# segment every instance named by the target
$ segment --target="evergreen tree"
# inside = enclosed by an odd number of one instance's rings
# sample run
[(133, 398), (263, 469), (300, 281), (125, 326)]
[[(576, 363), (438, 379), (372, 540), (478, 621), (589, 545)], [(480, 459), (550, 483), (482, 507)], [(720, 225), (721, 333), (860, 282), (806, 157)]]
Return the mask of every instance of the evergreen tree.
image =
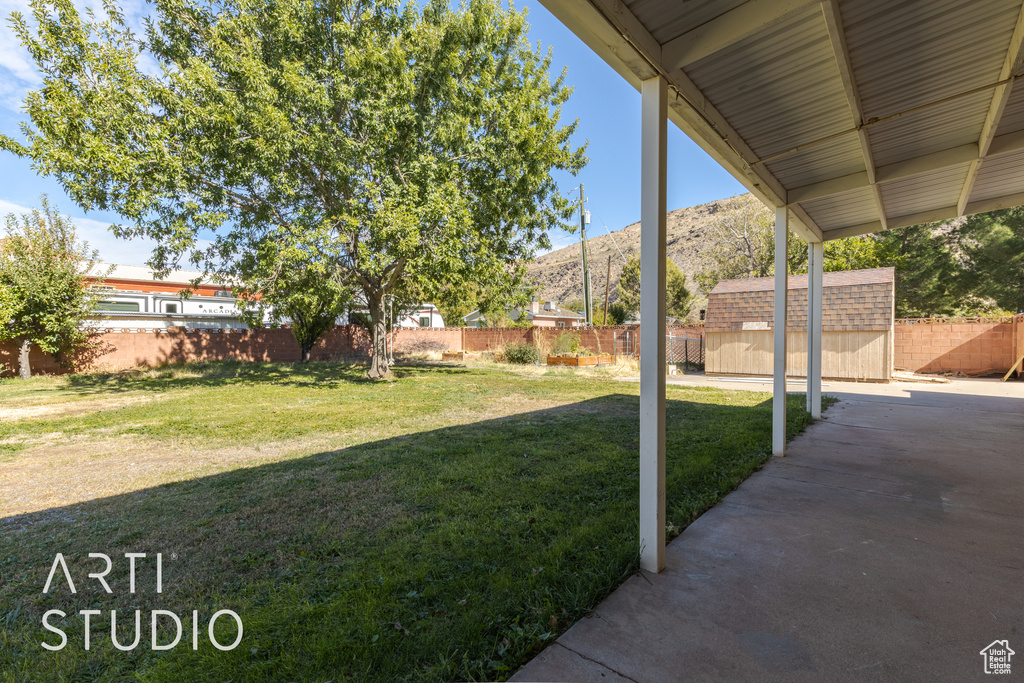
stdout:
[[(666, 258), (666, 316), (684, 321), (692, 309), (692, 296), (686, 285), (686, 276), (672, 260)], [(617, 287), (619, 300), (628, 317), (632, 318), (638, 316), (640, 309), (640, 296), (641, 286), (640, 259), (638, 255), (633, 255), (628, 260), (622, 271)], [(610, 310), (609, 317), (613, 316)]]

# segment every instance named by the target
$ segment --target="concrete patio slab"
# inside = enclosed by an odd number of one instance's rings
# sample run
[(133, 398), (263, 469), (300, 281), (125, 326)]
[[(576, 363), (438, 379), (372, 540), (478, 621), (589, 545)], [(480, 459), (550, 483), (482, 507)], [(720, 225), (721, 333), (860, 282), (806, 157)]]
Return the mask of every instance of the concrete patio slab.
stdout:
[(512, 678), (516, 681), (919, 681), (987, 680), (980, 651), (993, 641), (1006, 639), (1018, 653), (1010, 678), (1024, 676), (1024, 460), (1024, 384), (969, 380), (946, 385), (869, 385), (832, 383), (823, 390), (842, 400), (789, 446), (787, 458), (775, 458), (668, 545), (666, 572), (634, 576)]

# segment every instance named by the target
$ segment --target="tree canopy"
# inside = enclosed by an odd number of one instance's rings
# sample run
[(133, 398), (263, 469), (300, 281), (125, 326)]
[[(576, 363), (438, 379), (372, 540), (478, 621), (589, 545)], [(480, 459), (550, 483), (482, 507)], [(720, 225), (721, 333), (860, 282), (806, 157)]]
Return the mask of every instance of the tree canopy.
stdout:
[[(666, 316), (680, 320), (685, 320), (692, 309), (692, 296), (686, 285), (686, 276), (671, 259), (666, 259)], [(640, 308), (641, 276), (640, 259), (638, 255), (632, 255), (624, 266), (617, 287), (619, 301), (628, 318), (638, 316)], [(618, 312), (614, 315), (610, 309), (609, 318), (617, 317)]]
[(359, 291), (373, 321), (373, 377), (387, 376), (385, 298), (401, 284), (431, 296), (452, 285), (472, 281), (494, 283), (511, 298), (522, 289), (523, 263), (547, 243), (547, 231), (569, 219), (572, 208), (551, 177), (553, 168), (576, 173), (585, 163), (584, 150), (570, 144), (575, 124), (560, 124), (561, 106), (570, 94), (561, 77), (549, 77), (550, 59), (527, 42), (525, 13), (504, 8), (495, 0), (471, 0), (456, 10), (439, 0), (420, 5), (389, 0), (214, 0), (156, 0), (144, 36), (133, 35), (116, 6), (106, 5), (107, 19), (83, 18), (68, 0), (32, 0), (34, 23), (14, 14), (14, 27), (43, 75), (43, 86), (26, 97), (25, 143), (0, 136), (0, 146), (31, 160), (37, 172), (55, 177), (82, 208), (114, 210), (128, 219), (115, 230), (123, 237), (146, 236), (158, 241), (150, 265), (165, 271), (181, 262), (267, 284), (275, 275), (274, 264), (244, 256), (298, 249)]
[[(1024, 310), (1024, 210), (1018, 208), (975, 215), (949, 222), (914, 226), (872, 234), (826, 241), (824, 247), (824, 270), (828, 272), (894, 266), (896, 275), (896, 315), (901, 317), (974, 315)], [(765, 277), (774, 274), (774, 213), (748, 194), (725, 201), (712, 226), (708, 238), (713, 242), (705, 268), (694, 277), (705, 294), (710, 292), (719, 280), (740, 277)], [(807, 271), (807, 248), (803, 240), (791, 238), (789, 242), (788, 267), (790, 273), (802, 273)]]
[(984, 306), (992, 302), (997, 308), (1012, 312), (1024, 312), (1024, 207), (968, 216), (951, 234), (960, 253), (963, 266), (961, 290), (980, 300), (976, 305)]
[(10, 213), (6, 218), (6, 237), (0, 240), (0, 339), (14, 339), (19, 345), (19, 374), (24, 380), (31, 376), (29, 353), (34, 345), (55, 356), (65, 364), (69, 364), (72, 354), (89, 340), (87, 333), (81, 329), (85, 317), (95, 310), (97, 300), (87, 289), (84, 277), (97, 265), (98, 255), (77, 238), (74, 225), (43, 197), (41, 201), (42, 209), (18, 216)]
[(340, 316), (352, 309), (352, 288), (339, 271), (330, 267), (312, 254), (317, 254), (316, 245), (309, 245), (304, 249), (294, 247), (281, 251), (246, 254), (245, 259), (253, 263), (245, 269), (250, 273), (245, 286), (232, 290), (240, 297), (248, 324), (261, 325), (269, 318), (272, 325), (288, 324), (300, 348), (302, 362), (308, 362), (311, 351), (321, 337), (334, 327)]

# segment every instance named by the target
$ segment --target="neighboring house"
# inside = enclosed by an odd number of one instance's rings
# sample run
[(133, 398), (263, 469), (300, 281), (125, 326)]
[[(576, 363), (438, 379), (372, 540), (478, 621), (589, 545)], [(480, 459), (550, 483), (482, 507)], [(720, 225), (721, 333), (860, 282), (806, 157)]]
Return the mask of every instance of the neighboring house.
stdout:
[[(444, 320), (438, 308), (431, 303), (418, 303), (410, 310), (403, 314), (396, 314), (394, 327), (411, 328), (430, 327), (445, 328)], [(364, 306), (359, 306), (350, 310), (338, 321), (342, 324), (363, 324), (361, 319), (369, 319), (369, 310)]]
[(422, 327), (428, 327), (441, 328), (445, 327), (445, 323), (441, 314), (437, 307), (430, 303), (418, 304), (418, 308), (400, 317), (396, 322), (396, 326), (409, 328)]
[[(579, 313), (558, 307), (555, 302), (549, 302), (541, 306), (538, 301), (533, 301), (525, 311), (526, 320), (536, 327), (578, 327), (584, 323), (585, 317)], [(486, 327), (486, 322), (485, 318), (478, 309), (463, 317), (467, 327)], [(514, 321), (519, 320), (524, 313), (523, 309), (518, 308), (508, 311), (507, 316)]]
[(100, 296), (97, 312), (87, 323), (91, 327), (156, 328), (178, 327), (247, 329), (238, 301), (230, 289), (204, 278), (186, 299), (180, 291), (190, 289), (192, 281), (202, 276), (202, 272), (183, 270), (171, 271), (165, 278), (157, 279), (150, 268), (140, 266), (101, 264), (96, 265), (85, 280), (92, 283), (89, 288)]

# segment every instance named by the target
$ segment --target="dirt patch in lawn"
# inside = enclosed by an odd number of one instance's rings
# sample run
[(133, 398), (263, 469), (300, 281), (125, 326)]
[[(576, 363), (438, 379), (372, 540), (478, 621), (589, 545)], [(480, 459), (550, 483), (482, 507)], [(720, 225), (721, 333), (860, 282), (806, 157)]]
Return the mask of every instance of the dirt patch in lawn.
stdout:
[(0, 498), (0, 517), (24, 514), (130, 492), (171, 482), (189, 480), (241, 467), (255, 466), (316, 452), (336, 450), (347, 441), (346, 435), (324, 433), (297, 439), (247, 446), (210, 449), (189, 442), (171, 443), (134, 435), (124, 435), (98, 439), (74, 438), (56, 443), (52, 440), (34, 444), (0, 464), (0, 487), (6, 494)]
[(0, 408), (0, 420), (7, 421), (18, 421), (28, 419), (46, 419), (69, 416), (114, 409), (156, 401), (163, 397), (156, 395), (133, 395), (113, 398), (75, 401), (20, 407), (6, 406)]

